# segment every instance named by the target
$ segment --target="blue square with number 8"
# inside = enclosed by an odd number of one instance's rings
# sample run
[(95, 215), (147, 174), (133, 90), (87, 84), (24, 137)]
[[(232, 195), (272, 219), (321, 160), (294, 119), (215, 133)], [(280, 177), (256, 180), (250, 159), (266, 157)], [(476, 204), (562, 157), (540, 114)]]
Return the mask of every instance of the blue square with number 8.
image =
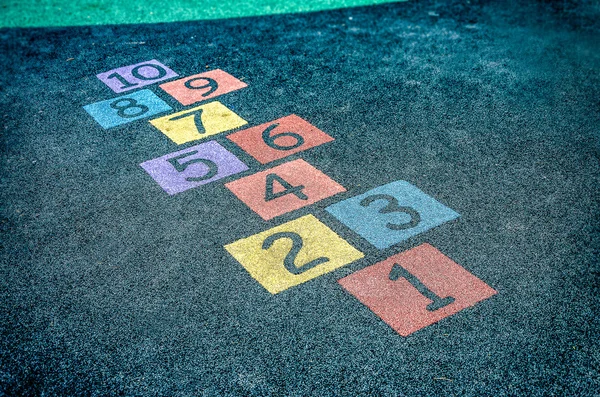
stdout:
[(146, 89), (111, 99), (98, 102), (84, 106), (84, 109), (105, 129), (110, 128), (137, 120), (145, 118), (161, 113), (173, 110), (170, 106), (150, 90)]
[(373, 189), (363, 194), (334, 204), (326, 208), (328, 212), (379, 249), (384, 249), (401, 242), (441, 224), (459, 217), (458, 213), (447, 207), (409, 183), (405, 181), (397, 181)]

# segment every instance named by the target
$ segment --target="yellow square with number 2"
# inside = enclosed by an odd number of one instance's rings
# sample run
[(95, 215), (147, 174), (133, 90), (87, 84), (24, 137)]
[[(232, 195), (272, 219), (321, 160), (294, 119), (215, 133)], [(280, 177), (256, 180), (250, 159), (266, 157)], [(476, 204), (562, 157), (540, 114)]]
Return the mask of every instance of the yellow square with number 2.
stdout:
[(246, 125), (247, 121), (243, 119), (220, 102), (216, 101), (210, 103), (165, 116), (156, 119), (150, 120), (150, 123), (157, 128), (169, 138), (177, 144), (181, 144), (201, 139)]
[(226, 250), (266, 289), (271, 293), (275, 294), (320, 276), (364, 257), (364, 254), (353, 247), (315, 217), (311, 215), (307, 215), (268, 230), (234, 242), (225, 246)]

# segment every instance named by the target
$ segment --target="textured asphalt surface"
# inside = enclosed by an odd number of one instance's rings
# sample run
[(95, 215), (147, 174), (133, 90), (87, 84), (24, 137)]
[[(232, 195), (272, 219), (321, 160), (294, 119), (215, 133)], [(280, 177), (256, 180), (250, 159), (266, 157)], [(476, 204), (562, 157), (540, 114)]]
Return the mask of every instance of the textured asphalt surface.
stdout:
[[(598, 5), (593, 2), (516, 2), (508, 4), (421, 1), (324, 12), (203, 22), (49, 29), (0, 29), (0, 62), (2, 239), (0, 289), (0, 394), (10, 396), (423, 396), (597, 396), (600, 389), (599, 305), (599, 190), (600, 62)], [(84, 105), (116, 96), (94, 76), (99, 72), (156, 58), (183, 76), (221, 67), (250, 86), (219, 98), (254, 126), (294, 112), (334, 137), (335, 141), (292, 156), (304, 159), (346, 187), (348, 192), (267, 222), (257, 216), (218, 182), (169, 197), (138, 165), (179, 148), (144, 120), (105, 131), (82, 110)], [(337, 284), (336, 279), (427, 241), (498, 291), (497, 295), (407, 337), (401, 337)], [(364, 259), (272, 297), (223, 249), (223, 245), (311, 212), (365, 254)], [(395, 180), (407, 180), (461, 214), (460, 218), (380, 252), (325, 213), (325, 206)], [(221, 136), (217, 139), (251, 167), (247, 174), (265, 169)]]

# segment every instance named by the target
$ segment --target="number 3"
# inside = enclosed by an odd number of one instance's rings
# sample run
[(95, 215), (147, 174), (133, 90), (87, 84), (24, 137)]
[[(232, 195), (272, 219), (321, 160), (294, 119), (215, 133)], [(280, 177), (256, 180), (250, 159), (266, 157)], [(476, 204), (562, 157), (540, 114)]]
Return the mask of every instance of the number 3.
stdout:
[(386, 228), (393, 230), (404, 230), (412, 228), (416, 226), (420, 223), (420, 214), (413, 208), (404, 206), (400, 206), (396, 198), (390, 195), (382, 194), (375, 194), (377, 195), (368, 196), (360, 202), (360, 206), (367, 207), (373, 202), (379, 200), (385, 200), (389, 203), (378, 211), (383, 214), (398, 212), (409, 214), (411, 220), (403, 224), (386, 223)]

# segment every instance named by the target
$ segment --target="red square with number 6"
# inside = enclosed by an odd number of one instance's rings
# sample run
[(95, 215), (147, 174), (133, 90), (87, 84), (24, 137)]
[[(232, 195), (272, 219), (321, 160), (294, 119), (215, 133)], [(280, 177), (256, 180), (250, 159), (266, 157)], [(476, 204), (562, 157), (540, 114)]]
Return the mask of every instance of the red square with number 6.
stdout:
[(255, 127), (249, 128), (226, 136), (262, 164), (265, 164), (288, 156), (292, 154), (306, 150), (334, 140), (335, 139), (296, 115), (290, 115)]
[(437, 322), (496, 294), (496, 291), (429, 244), (423, 244), (410, 250), (393, 256), (383, 261), (363, 269), (339, 280), (343, 288), (353, 295), (402, 336), (407, 336), (421, 329)]
[(346, 190), (345, 188), (323, 173), (302, 159), (298, 159), (246, 177), (225, 184), (225, 186), (250, 208), (266, 221), (275, 217), (306, 206)]

